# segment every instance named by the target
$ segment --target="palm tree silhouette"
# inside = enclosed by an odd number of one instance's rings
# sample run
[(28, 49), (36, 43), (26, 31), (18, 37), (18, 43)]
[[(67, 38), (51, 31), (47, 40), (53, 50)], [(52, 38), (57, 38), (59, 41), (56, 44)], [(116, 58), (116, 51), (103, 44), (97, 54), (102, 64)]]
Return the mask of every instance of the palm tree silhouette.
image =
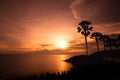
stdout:
[(108, 35), (102, 35), (100, 38), (101, 41), (103, 41), (104, 49), (105, 51), (106, 49), (106, 42), (108, 41), (109, 37)]
[(119, 48), (120, 46), (120, 34), (119, 34), (116, 40), (116, 48)]
[(89, 21), (84, 20), (80, 22), (78, 28), (77, 27), (78, 31), (78, 34), (80, 31), (83, 36), (84, 34), (86, 46), (86, 53), (88, 56), (88, 47), (87, 40), (87, 36), (90, 35), (90, 30), (91, 32), (93, 28), (88, 26), (92, 23)]
[(117, 39), (113, 38), (112, 40), (111, 38), (111, 48), (112, 46), (116, 48), (117, 48), (118, 43)]
[(96, 32), (92, 33), (92, 34), (90, 38), (95, 38), (98, 51), (99, 53), (99, 46), (98, 41), (102, 35), (100, 32)]
[(118, 36), (118, 44), (120, 48), (120, 33)]
[(112, 50), (112, 46), (113, 46), (114, 39), (111, 39), (107, 34), (106, 37), (105, 46), (110, 48), (110, 50)]

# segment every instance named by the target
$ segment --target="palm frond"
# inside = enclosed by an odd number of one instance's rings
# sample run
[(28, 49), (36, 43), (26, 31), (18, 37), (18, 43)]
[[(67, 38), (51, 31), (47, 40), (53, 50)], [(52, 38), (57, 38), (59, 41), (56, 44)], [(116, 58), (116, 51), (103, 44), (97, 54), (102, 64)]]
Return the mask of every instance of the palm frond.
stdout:
[(87, 36), (91, 34), (90, 33), (88, 30), (85, 35)]
[(82, 30), (79, 26), (77, 29), (78, 29), (78, 33)]
[(89, 28), (88, 30), (92, 31), (93, 27), (92, 26), (90, 27)]

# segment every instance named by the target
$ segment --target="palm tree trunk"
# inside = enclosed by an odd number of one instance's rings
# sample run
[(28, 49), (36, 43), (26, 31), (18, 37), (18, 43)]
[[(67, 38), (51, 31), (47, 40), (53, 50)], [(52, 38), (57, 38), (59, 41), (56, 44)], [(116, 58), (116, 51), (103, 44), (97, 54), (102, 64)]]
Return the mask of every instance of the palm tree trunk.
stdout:
[(104, 52), (105, 50), (106, 52), (105, 41), (103, 41), (104, 48)]
[(111, 42), (109, 43), (110, 51), (112, 50), (112, 46)]
[(110, 44), (110, 52), (112, 50), (112, 46)]
[(85, 38), (86, 48), (86, 53), (88, 57), (88, 49), (87, 38), (85, 34)]
[(98, 40), (99, 39), (95, 38), (96, 39), (96, 43), (98, 51), (99, 53), (99, 47)]

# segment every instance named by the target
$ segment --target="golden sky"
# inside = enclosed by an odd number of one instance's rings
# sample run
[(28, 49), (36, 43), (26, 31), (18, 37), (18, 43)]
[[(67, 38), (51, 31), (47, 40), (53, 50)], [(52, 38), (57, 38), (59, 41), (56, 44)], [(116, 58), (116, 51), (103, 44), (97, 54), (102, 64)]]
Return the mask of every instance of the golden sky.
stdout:
[[(85, 48), (83, 44), (84, 44), (84, 36), (81, 36), (83, 35), (77, 33), (77, 31), (78, 23), (82, 20), (88, 20), (92, 22), (92, 25), (94, 29), (93, 31), (98, 31), (103, 33), (104, 34), (118, 34), (120, 31), (120, 9), (119, 11), (120, 4), (119, 6), (120, 1), (118, 0), (67, 0), (1, 0), (0, 3), (0, 50), (5, 51), (9, 50), (10, 51), (26, 51), (47, 50), (45, 49), (58, 52), (56, 51), (59, 49), (56, 45), (61, 41), (65, 41), (67, 44), (67, 48), (65, 49), (71, 52), (83, 52)], [(92, 42), (93, 40), (88, 39), (88, 42)]]

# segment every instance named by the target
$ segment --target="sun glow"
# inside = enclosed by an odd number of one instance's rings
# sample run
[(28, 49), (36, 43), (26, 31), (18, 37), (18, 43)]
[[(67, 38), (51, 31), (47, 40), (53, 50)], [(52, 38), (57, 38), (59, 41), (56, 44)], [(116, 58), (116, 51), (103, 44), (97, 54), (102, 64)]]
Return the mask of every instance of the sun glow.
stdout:
[(62, 48), (60, 49), (65, 49), (67, 46), (67, 42), (65, 41), (61, 41), (57, 43), (57, 47)]

